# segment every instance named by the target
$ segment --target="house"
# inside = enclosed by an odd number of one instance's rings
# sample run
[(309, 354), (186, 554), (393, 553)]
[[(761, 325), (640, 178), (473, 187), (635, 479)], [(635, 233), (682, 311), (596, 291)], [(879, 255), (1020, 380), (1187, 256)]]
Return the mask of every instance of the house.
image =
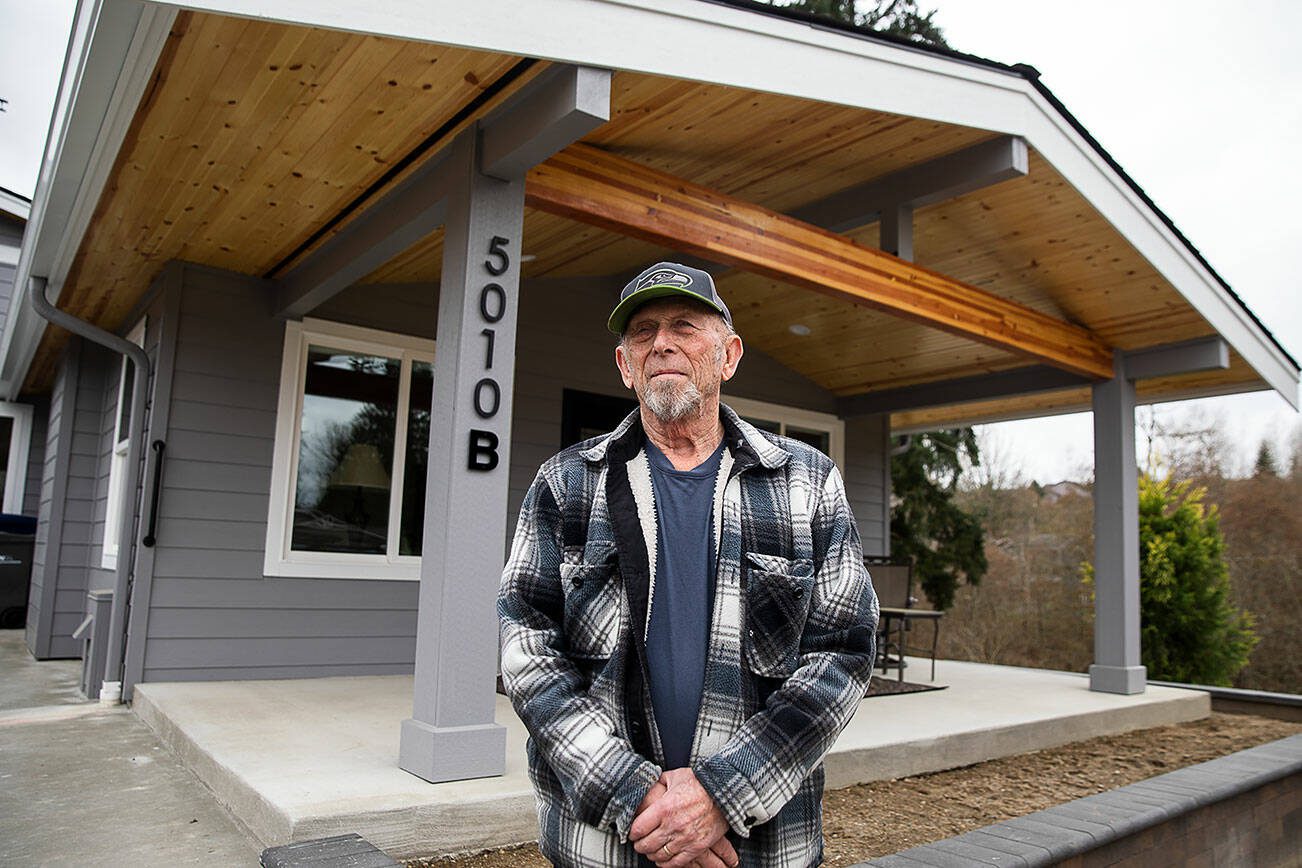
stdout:
[[(0, 522), (0, 627), (10, 628), (23, 626), (28, 595), (23, 578), (28, 573), (31, 548), (29, 526), (38, 509), (46, 412), (39, 399), (32, 402), (0, 401), (0, 510), (5, 516)], [(24, 231), (30, 211), (30, 199), (0, 187), (0, 326), (7, 314), (15, 283), (15, 275)], [(14, 519), (24, 514), (26, 519)]]
[(99, 680), (128, 698), (137, 683), (417, 672), (412, 718), (403, 724), (401, 767), (432, 781), (499, 773), (504, 736), (493, 720), (496, 585), (514, 513), (539, 463), (564, 443), (608, 428), (626, 406), (603, 321), (623, 281), (649, 263), (681, 255), (714, 271), (748, 351), (725, 397), (747, 418), (826, 448), (840, 463), (868, 555), (888, 555), (889, 445), (893, 433), (1093, 408), (1096, 434), (1097, 625), (1093, 688), (1118, 693), (1140, 692), (1134, 405), (1269, 388), (1296, 407), (1299, 367), (1169, 220), (1026, 66), (1012, 66), (815, 22), (743, 0), (575, 0), (535, 3), (394, 0), (377, 4), (188, 0), (184, 7), (144, 2), (81, 3), (0, 343), (0, 383), (8, 400), (31, 408), (31, 450), (42, 470), (27, 646), (37, 658), (77, 656), (88, 591), (111, 591), (90, 630), (106, 644)]

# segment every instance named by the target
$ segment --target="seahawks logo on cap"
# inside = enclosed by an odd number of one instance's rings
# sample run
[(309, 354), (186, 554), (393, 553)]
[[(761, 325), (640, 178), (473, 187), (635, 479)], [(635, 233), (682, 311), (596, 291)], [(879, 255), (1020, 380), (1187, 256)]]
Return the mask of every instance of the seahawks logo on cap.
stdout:
[(686, 288), (693, 283), (691, 276), (682, 272), (672, 269), (659, 269), (641, 278), (636, 289), (642, 289), (650, 286), (665, 285), (674, 285)]

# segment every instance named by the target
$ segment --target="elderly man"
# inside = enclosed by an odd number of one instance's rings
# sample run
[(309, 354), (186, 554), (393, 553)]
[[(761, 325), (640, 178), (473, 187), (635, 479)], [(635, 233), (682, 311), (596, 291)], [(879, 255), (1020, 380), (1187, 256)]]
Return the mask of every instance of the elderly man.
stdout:
[(822, 758), (857, 707), (870, 678), (878, 610), (839, 473), (830, 459), (803, 443), (758, 431), (720, 402), (720, 384), (735, 375), (743, 347), (709, 273), (674, 263), (658, 263), (627, 284), (608, 322), (620, 339), (614, 361), (640, 406), (611, 433), (571, 447), (544, 463), (525, 498), (499, 596), (503, 678), (515, 708), (529, 730), (529, 766), (538, 801), (541, 851), (558, 866), (609, 866), (806, 866), (821, 862)]

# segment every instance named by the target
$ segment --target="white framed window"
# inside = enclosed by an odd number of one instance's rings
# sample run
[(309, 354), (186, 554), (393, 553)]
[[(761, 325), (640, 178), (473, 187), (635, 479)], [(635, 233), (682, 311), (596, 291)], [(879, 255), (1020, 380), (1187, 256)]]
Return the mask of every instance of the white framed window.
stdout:
[(263, 573), (270, 576), (334, 578), (418, 579), (424, 519), (426, 473), (435, 345), (433, 341), (320, 320), (287, 323), (281, 376)]
[[(108, 489), (105, 509), (104, 532), (101, 549), (101, 566), (106, 569), (115, 570), (117, 566), (119, 532), (123, 513), (122, 490), (126, 475), (127, 456), (129, 449), (130, 418), (135, 384), (135, 364), (129, 357), (123, 356), (118, 387), (112, 450), (110, 458)], [(139, 346), (143, 346), (146, 322), (143, 318), (127, 336), (127, 340)]]
[(0, 460), (5, 462), (0, 470), (3, 492), (3, 513), (22, 514), (26, 482), (32, 426), (32, 416), (33, 408), (29, 405), (0, 401)]
[(844, 470), (844, 421), (835, 415), (744, 398), (724, 397), (723, 401), (745, 420), (760, 429), (799, 440), (813, 446), (831, 457), (840, 469)]

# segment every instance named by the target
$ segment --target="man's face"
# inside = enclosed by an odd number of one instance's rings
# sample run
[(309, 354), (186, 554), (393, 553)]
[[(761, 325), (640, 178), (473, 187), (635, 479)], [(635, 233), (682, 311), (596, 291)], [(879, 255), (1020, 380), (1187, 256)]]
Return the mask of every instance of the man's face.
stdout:
[(635, 391), (641, 405), (662, 421), (675, 421), (699, 414), (704, 403), (712, 398), (717, 401), (721, 383), (732, 377), (743, 352), (740, 337), (729, 334), (721, 318), (704, 306), (686, 300), (666, 299), (648, 303), (636, 311), (630, 319), (615, 355), (624, 384)]

